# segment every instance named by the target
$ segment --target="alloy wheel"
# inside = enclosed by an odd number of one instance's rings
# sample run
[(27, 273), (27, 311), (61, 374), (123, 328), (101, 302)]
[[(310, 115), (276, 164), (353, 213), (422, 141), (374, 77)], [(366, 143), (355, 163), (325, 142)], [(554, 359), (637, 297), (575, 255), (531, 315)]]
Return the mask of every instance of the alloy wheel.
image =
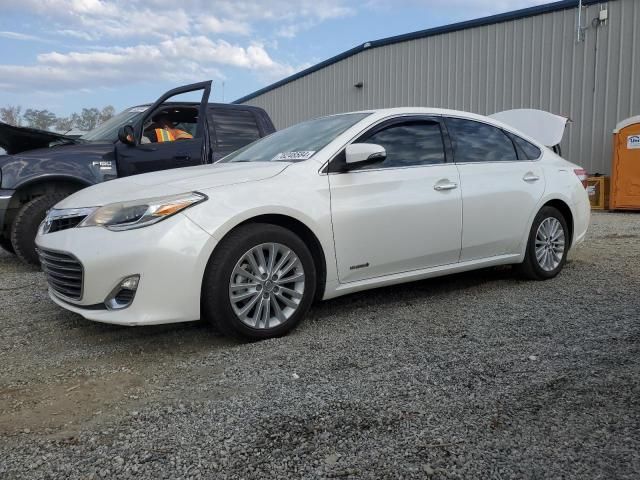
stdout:
[(536, 260), (541, 268), (546, 271), (550, 272), (556, 269), (562, 261), (565, 249), (565, 234), (564, 229), (560, 221), (554, 217), (546, 217), (540, 224), (536, 232), (535, 245)]
[(234, 313), (243, 323), (252, 328), (261, 329), (268, 329), (276, 327), (287, 321), (297, 310), (304, 295), (305, 281), (305, 275), (302, 263), (293, 250), (286, 246), (279, 243), (263, 243), (252, 248), (243, 255), (237, 263), (232, 272), (229, 283), (229, 297)]

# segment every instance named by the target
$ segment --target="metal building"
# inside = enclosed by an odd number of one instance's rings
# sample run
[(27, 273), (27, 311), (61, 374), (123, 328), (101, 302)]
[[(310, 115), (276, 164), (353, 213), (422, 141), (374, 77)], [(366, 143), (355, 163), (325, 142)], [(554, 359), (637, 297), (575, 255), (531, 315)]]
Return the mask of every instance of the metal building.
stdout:
[(309, 118), (347, 111), (396, 106), (424, 106), (448, 108), (487, 114), (514, 108), (537, 108), (570, 117), (573, 121), (562, 143), (563, 156), (583, 166), (591, 173), (609, 174), (612, 152), (612, 132), (618, 121), (640, 113), (640, 0), (565, 0), (545, 5), (365, 43), (276, 83), (235, 101), (265, 108), (279, 129)]

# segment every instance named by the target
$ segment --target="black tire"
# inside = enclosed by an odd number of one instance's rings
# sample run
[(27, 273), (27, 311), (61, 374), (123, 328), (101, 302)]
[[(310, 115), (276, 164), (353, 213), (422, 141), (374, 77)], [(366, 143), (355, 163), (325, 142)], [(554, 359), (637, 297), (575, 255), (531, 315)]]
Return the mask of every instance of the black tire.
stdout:
[[(544, 206), (538, 213), (534, 219), (529, 236), (524, 261), (516, 267), (518, 273), (523, 277), (534, 280), (545, 280), (553, 278), (559, 274), (566, 262), (567, 256), (570, 246), (570, 235), (566, 220), (560, 211), (553, 207), (549, 206)], [(541, 266), (536, 257), (536, 235), (541, 224), (548, 218), (554, 218), (558, 220), (563, 230), (564, 236), (564, 249), (559, 264), (551, 270), (546, 270)]]
[[(290, 230), (276, 225), (255, 223), (239, 227), (224, 238), (210, 259), (204, 274), (201, 297), (201, 305), (203, 317), (214, 325), (218, 331), (225, 335), (257, 340), (282, 336), (294, 329), (307, 313), (313, 301), (316, 288), (316, 272), (312, 256), (306, 244)], [(277, 326), (269, 328), (253, 328), (243, 322), (234, 312), (229, 295), (229, 283), (235, 266), (250, 249), (265, 243), (277, 243), (287, 247), (297, 256), (304, 270), (304, 290), (297, 308), (286, 321)]]
[(11, 226), (11, 242), (14, 249), (15, 253), (24, 263), (32, 265), (39, 265), (39, 260), (36, 252), (35, 241), (37, 230), (40, 224), (45, 217), (47, 211), (60, 201), (69, 195), (69, 193), (63, 193), (50, 193), (39, 196), (29, 201), (21, 207)]
[(15, 252), (11, 243), (10, 238), (0, 237), (0, 247), (4, 250), (9, 253), (14, 254)]

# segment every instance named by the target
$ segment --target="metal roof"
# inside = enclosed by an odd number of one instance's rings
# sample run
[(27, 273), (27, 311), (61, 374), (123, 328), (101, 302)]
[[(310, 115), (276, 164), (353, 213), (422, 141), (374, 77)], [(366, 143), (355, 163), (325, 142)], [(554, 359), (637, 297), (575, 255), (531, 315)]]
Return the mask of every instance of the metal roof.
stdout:
[[(428, 29), (366, 42), (288, 77), (236, 100), (230, 103), (237, 104), (242, 103), (329, 66), (365, 50), (407, 41), (434, 36), (457, 31), (525, 18), (538, 15), (567, 9), (576, 8), (579, 4), (579, 0), (562, 0), (551, 3), (535, 6), (513, 11)], [(584, 6), (602, 2), (607, 0), (581, 0)]]

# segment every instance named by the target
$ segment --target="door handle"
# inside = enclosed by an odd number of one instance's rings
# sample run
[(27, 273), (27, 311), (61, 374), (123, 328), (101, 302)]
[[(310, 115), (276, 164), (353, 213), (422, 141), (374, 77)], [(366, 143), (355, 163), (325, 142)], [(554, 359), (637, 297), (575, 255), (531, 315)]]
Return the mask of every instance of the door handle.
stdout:
[(535, 182), (541, 179), (540, 178), (540, 177), (530, 172), (526, 174), (525, 174), (523, 178), (524, 181), (527, 182)]
[(451, 182), (447, 183), (439, 183), (434, 186), (434, 190), (438, 191), (442, 191), (451, 190), (457, 188), (458, 184)]
[(173, 158), (176, 160), (183, 160), (187, 161), (191, 159), (191, 156), (187, 153), (179, 153), (181, 154), (176, 154)]

